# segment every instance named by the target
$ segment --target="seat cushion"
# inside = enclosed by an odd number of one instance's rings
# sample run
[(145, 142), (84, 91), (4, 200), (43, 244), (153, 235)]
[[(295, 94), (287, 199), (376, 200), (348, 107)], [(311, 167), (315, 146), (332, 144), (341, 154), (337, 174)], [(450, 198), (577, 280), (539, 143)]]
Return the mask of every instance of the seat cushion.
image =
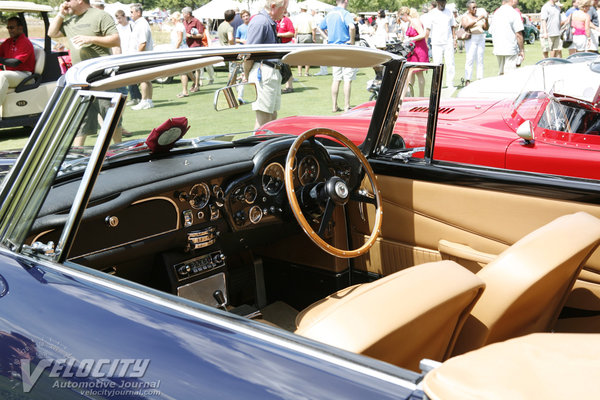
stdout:
[(470, 310), (484, 288), (483, 282), (474, 274), (452, 261), (442, 261), (419, 265), (403, 270), (373, 282), (354, 286), (341, 290), (310, 306), (298, 315), (296, 333), (350, 351), (366, 355), (417, 371), (420, 359), (427, 358), (441, 361), (449, 355), (458, 332)]

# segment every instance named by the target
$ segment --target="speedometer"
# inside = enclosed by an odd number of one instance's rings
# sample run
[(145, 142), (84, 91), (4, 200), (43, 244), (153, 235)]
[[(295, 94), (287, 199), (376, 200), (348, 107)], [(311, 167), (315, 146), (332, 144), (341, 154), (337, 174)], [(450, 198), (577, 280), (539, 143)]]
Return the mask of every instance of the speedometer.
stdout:
[(284, 185), (284, 169), (282, 165), (277, 162), (273, 162), (266, 167), (263, 172), (262, 179), (262, 187), (265, 193), (272, 196), (276, 195), (280, 192)]
[(299, 164), (297, 173), (300, 184), (304, 186), (304, 185), (314, 182), (318, 177), (320, 169), (319, 164), (316, 158), (312, 155), (308, 155), (301, 160)]

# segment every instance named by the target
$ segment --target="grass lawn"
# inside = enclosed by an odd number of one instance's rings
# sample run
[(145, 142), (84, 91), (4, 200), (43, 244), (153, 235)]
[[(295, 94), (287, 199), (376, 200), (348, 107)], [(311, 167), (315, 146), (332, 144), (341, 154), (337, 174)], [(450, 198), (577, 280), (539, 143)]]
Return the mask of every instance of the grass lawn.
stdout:
[[(214, 112), (212, 104), (215, 90), (226, 85), (227, 72), (223, 69), (216, 71), (216, 77), (213, 84), (207, 86), (207, 79), (200, 91), (185, 98), (177, 98), (177, 94), (181, 92), (181, 85), (178, 77), (170, 84), (154, 84), (153, 100), (156, 106), (151, 110), (133, 111), (127, 107), (123, 117), (123, 126), (137, 138), (146, 137), (154, 127), (171, 117), (186, 116), (189, 120), (192, 130), (187, 137), (224, 133), (223, 124), (234, 127), (236, 131), (246, 130), (251, 131), (254, 125), (254, 113), (249, 105), (236, 110), (227, 110), (220, 112)], [(331, 114), (332, 105), (330, 92), (331, 82), (331, 75), (325, 76), (295, 77), (294, 92), (282, 95), (282, 104), (278, 117), (296, 115), (324, 115)], [(360, 70), (352, 86), (351, 105), (354, 106), (368, 101), (370, 93), (366, 89), (368, 81), (375, 76), (371, 68)], [(0, 149), (8, 149), (23, 148), (29, 133), (23, 129), (0, 129)], [(496, 58), (492, 53), (492, 45), (487, 43), (484, 61), (484, 77), (495, 76), (498, 70)], [(526, 44), (526, 53), (524, 65), (533, 64), (542, 58), (539, 40), (532, 45)], [(455, 54), (456, 72), (454, 85), (461, 88), (461, 79), (464, 75), (464, 67), (466, 55), (464, 50)], [(343, 97), (341, 88), (337, 105), (343, 108)], [(318, 67), (313, 67), (310, 72), (312, 76), (319, 71)], [(294, 76), (298, 71), (293, 68)]]

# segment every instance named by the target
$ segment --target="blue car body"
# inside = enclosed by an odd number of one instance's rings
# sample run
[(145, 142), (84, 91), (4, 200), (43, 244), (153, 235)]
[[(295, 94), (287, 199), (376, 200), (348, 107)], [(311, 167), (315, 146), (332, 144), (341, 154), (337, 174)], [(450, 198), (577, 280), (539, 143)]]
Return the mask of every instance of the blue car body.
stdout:
[[(41, 364), (39, 360), (130, 359), (150, 360), (145, 375), (139, 378), (112, 378), (112, 385), (105, 379), (89, 377), (62, 378), (61, 388), (48, 376), (54, 365), (46, 367), (28, 394), (34, 398), (89, 398), (78, 391), (69, 389), (69, 382), (86, 383), (101, 398), (156, 398), (189, 399), (194, 397), (263, 399), (290, 398), (368, 398), (419, 399), (421, 395), (409, 381), (400, 386), (398, 377), (377, 378), (348, 367), (342, 358), (333, 363), (295, 349), (294, 338), (277, 337), (265, 332), (262, 338), (244, 325), (254, 323), (223, 314), (229, 321), (213, 318), (214, 310), (208, 311), (197, 304), (182, 302), (178, 305), (158, 303), (155, 299), (144, 298), (143, 292), (129, 283), (129, 294), (116, 287), (116, 283), (85, 271), (70, 271), (60, 266), (41, 263), (2, 251), (0, 255), (0, 301), (3, 309), (0, 324), (2, 350), (0, 397), (9, 398), (13, 389), (23, 393), (19, 377), (23, 378), (22, 359), (31, 360), (30, 377)], [(406, 378), (418, 380), (420, 375), (407, 372)], [(76, 372), (77, 363), (71, 369)]]

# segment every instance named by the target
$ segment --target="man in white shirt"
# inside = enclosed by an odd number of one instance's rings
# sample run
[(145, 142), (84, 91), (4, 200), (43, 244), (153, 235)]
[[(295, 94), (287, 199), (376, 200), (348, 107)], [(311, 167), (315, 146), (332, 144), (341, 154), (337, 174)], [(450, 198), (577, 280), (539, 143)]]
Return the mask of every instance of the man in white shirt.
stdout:
[(524, 47), (523, 34), (524, 26), (520, 15), (514, 8), (519, 0), (503, 0), (502, 6), (494, 13), (490, 29), (492, 35), (493, 45), (493, 54), (497, 57), (499, 69), (498, 75), (502, 75), (505, 73), (516, 69), (524, 57)]
[(426, 27), (427, 35), (431, 41), (431, 48), (433, 63), (441, 64), (444, 59), (445, 66), (446, 86), (449, 88), (454, 88), (455, 67), (454, 52), (456, 47), (455, 22), (452, 11), (446, 8), (446, 0), (437, 0), (437, 8), (430, 11), (426, 20), (428, 24)]
[[(140, 52), (153, 50), (153, 41), (149, 24), (142, 15), (143, 8), (141, 4), (137, 3), (131, 5), (130, 11), (133, 22), (133, 27), (131, 35), (131, 39), (134, 51)], [(132, 107), (132, 110), (141, 110), (153, 108), (152, 95), (152, 82), (142, 82), (140, 86), (142, 96), (142, 100), (136, 105)]]

